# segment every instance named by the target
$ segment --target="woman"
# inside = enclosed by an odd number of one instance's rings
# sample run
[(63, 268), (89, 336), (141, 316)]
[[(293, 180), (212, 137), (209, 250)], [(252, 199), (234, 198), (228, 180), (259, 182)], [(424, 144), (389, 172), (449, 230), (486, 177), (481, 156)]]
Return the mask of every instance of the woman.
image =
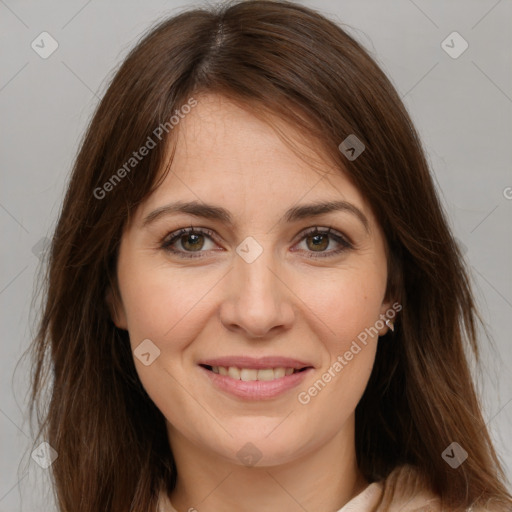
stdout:
[(465, 268), (439, 202), (418, 137), (396, 91), (364, 49), (335, 24), (308, 8), (287, 2), (249, 1), (206, 10), (193, 10), (163, 21), (138, 44), (117, 72), (91, 122), (76, 161), (52, 245), (45, 308), (34, 350), (33, 401), (37, 405), (44, 382), (52, 374), (51, 398), (41, 424), (45, 438), (58, 455), (52, 466), (60, 511), (288, 510), (329, 511), (510, 510), (512, 503), (474, 391), (464, 349), (477, 353), (475, 308)]

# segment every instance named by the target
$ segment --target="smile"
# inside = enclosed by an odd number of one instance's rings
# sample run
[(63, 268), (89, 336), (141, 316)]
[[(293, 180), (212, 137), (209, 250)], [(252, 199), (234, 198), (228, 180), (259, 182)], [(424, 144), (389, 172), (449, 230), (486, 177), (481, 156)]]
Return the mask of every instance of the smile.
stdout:
[(233, 366), (226, 367), (224, 366), (205, 366), (205, 368), (217, 374), (229, 377), (229, 378), (246, 382), (251, 381), (270, 381), (291, 375), (298, 372), (304, 371), (306, 368), (299, 369), (282, 367), (257, 369), (251, 368), (241, 368)]
[(244, 357), (227, 357), (200, 362), (198, 367), (213, 388), (232, 397), (241, 398), (247, 400), (264, 400), (277, 397), (298, 386), (306, 377), (309, 373), (314, 371), (314, 367), (306, 363), (287, 358), (275, 357), (268, 357), (259, 359)]

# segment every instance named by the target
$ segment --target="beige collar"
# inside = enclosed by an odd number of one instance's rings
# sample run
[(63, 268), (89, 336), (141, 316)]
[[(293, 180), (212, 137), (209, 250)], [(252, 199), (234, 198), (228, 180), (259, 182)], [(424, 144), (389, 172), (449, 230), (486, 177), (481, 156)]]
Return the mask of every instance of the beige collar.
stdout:
[[(375, 482), (369, 485), (360, 493), (343, 506), (338, 512), (441, 512), (440, 500), (429, 491), (418, 471), (411, 466), (406, 465), (395, 468), (383, 482)], [(161, 493), (157, 512), (178, 512), (173, 506), (165, 493)], [(187, 512), (195, 510), (192, 506)]]

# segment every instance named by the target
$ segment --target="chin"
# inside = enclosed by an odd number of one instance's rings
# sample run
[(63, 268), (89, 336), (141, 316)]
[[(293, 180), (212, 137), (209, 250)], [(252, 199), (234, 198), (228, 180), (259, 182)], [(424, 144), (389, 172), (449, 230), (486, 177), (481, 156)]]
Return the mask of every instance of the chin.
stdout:
[(270, 467), (288, 464), (299, 458), (308, 451), (307, 441), (311, 436), (303, 436), (295, 427), (293, 430), (284, 428), (280, 430), (279, 422), (274, 420), (270, 429), (268, 421), (264, 424), (259, 430), (255, 425), (251, 430), (230, 431), (234, 436), (227, 439), (220, 449), (218, 445), (209, 449), (218, 452), (221, 456), (238, 465), (250, 467)]

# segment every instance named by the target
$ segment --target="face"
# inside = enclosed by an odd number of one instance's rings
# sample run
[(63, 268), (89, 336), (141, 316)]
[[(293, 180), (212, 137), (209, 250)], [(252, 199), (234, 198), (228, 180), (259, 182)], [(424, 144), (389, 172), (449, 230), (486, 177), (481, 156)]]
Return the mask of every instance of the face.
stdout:
[[(119, 302), (112, 308), (115, 324), (129, 332), (136, 368), (147, 393), (166, 418), (172, 450), (187, 442), (205, 452), (243, 465), (245, 455), (255, 448), (261, 464), (282, 464), (319, 449), (341, 433), (353, 433), (354, 411), (372, 371), (378, 336), (387, 332), (382, 317), (391, 306), (384, 301), (388, 274), (384, 238), (368, 204), (344, 173), (305, 145), (302, 149), (310, 158), (303, 158), (280, 138), (270, 126), (224, 98), (214, 95), (197, 97), (198, 104), (179, 124), (176, 150), (170, 171), (156, 191), (141, 205), (122, 236), (118, 262)], [(310, 207), (328, 202), (331, 207)], [(293, 128), (283, 128), (293, 137)]]

